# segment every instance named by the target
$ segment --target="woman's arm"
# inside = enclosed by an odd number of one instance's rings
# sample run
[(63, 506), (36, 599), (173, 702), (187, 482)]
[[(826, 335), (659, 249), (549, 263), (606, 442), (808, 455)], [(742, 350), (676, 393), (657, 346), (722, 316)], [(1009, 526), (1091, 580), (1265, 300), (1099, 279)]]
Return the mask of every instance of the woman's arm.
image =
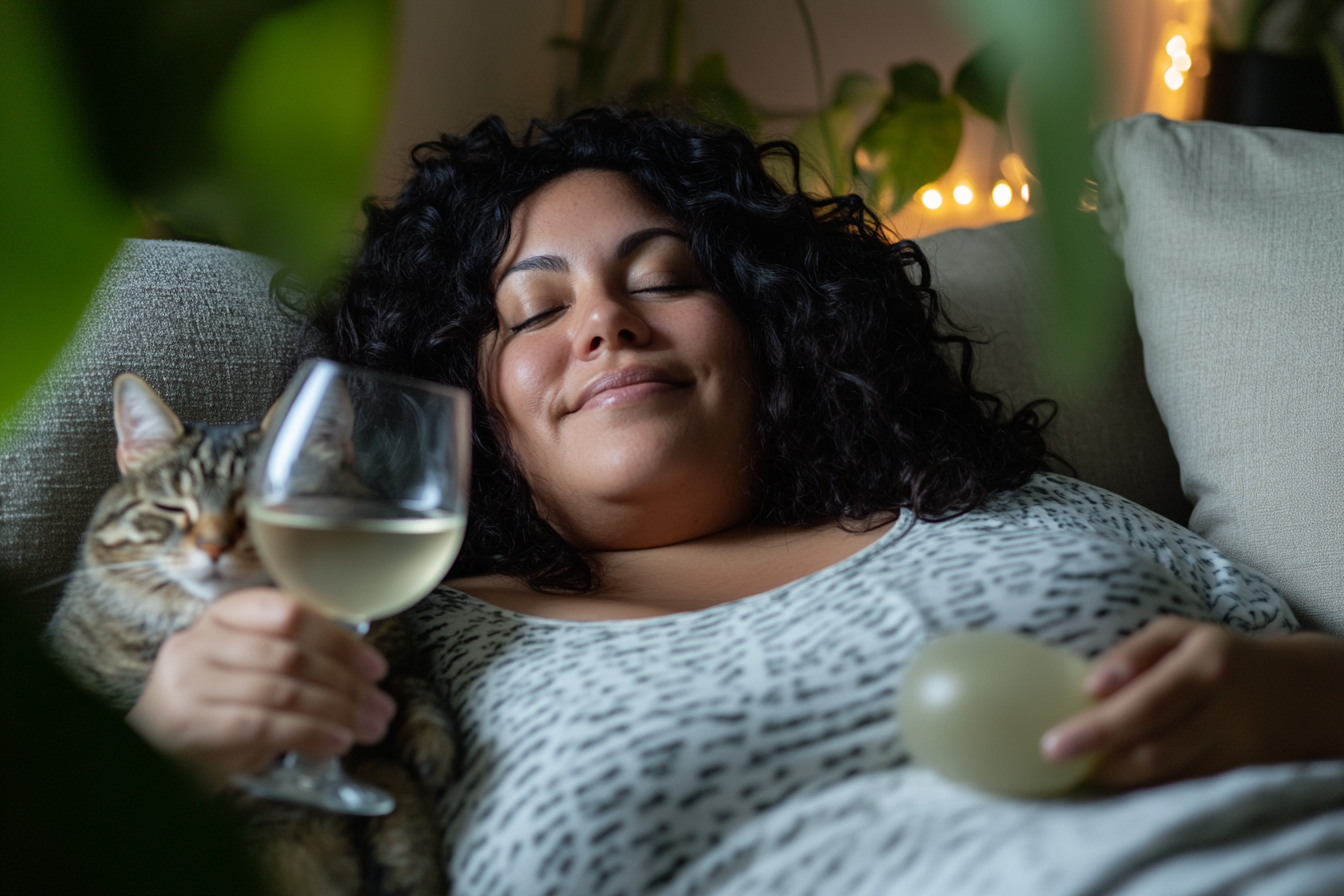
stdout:
[(1086, 684), (1099, 703), (1050, 730), (1042, 741), (1043, 755), (1056, 762), (1089, 752), (1101, 753), (1092, 779), (1107, 786), (1127, 788), (1210, 774), (1249, 764), (1344, 757), (1344, 640), (1312, 632), (1260, 638), (1235, 633), (1218, 626), (1173, 616), (1160, 617), (1101, 657)]
[(388, 667), (380, 653), (344, 629), (273, 588), (251, 588), (230, 594), (213, 603), (195, 624), (164, 641), (142, 695), (128, 715), (128, 722), (151, 744), (203, 774), (210, 783), (221, 783), (230, 775), (257, 772), (279, 754), (292, 749), (322, 758), (343, 754), (354, 743), (374, 743), (382, 737), (396, 709), (393, 700), (373, 685), (385, 675)]

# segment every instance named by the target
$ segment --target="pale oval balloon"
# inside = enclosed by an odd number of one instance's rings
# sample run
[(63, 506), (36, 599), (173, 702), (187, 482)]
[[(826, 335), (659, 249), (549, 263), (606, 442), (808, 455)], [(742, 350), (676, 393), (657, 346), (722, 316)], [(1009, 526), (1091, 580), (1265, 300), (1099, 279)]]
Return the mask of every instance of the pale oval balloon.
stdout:
[(1062, 764), (1050, 764), (1041, 757), (1039, 743), (1043, 734), (1057, 723), (1089, 706), (1092, 701), (1082, 686), (1089, 664), (1075, 655), (1021, 635), (999, 632), (977, 631), (944, 636), (929, 643), (917, 654), (905, 673), (899, 696), (899, 717), (906, 743), (915, 761), (953, 779), (987, 791), (1018, 797), (1052, 796), (1068, 791), (1087, 776), (1093, 757), (1081, 757)]

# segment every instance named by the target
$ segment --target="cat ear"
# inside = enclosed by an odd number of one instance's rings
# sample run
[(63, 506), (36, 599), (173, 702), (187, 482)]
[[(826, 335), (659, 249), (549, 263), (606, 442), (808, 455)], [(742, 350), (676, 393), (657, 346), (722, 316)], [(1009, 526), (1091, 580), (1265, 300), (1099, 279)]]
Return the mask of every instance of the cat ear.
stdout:
[(355, 412), (348, 388), (342, 379), (337, 378), (332, 380), (322, 399), (318, 412), (313, 421), (309, 436), (309, 443), (314, 446), (319, 445), (339, 454), (345, 463), (353, 462), (354, 456), (353, 434), (355, 422)]
[(148, 384), (133, 374), (123, 372), (115, 379), (113, 388), (114, 418), (118, 439), (116, 454), (118, 466), (123, 474), (137, 470), (148, 460), (182, 437), (184, 429), (179, 419)]

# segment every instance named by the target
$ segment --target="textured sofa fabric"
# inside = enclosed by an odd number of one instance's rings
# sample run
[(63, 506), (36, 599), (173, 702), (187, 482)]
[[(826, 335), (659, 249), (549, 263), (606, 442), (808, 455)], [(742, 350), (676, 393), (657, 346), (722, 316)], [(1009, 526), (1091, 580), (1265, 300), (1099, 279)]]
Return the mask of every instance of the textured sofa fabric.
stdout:
[[(111, 400), (112, 379), (121, 371), (133, 371), (152, 385), (184, 419), (210, 423), (233, 423), (259, 419), (282, 389), (294, 366), (300, 324), (279, 312), (267, 292), (277, 264), (269, 259), (210, 245), (128, 239), (108, 269), (81, 324), (51, 370), (16, 409), (9, 436), (0, 445), (0, 565), (28, 588), (70, 571), (83, 529), (99, 496), (116, 478)], [(35, 603), (49, 610), (62, 591), (59, 584), (31, 592)]]
[[(275, 262), (240, 252), (193, 243), (129, 240), (111, 265), (75, 336), (53, 369), (17, 411), (11, 438), (0, 447), (0, 564), (30, 586), (68, 573), (84, 526), (98, 497), (116, 478), (110, 387), (116, 374), (127, 369), (147, 380), (186, 419), (219, 424), (257, 420), (282, 389), (299, 352), (321, 353), (315, 343), (298, 346), (302, 327), (276, 307), (267, 294)], [(1030, 221), (971, 231), (953, 231), (921, 241), (934, 269), (934, 284), (944, 291), (957, 319), (995, 341), (983, 351), (982, 385), (1017, 407), (1042, 395), (1027, 356), (1034, 313), (1036, 256)], [(1143, 380), (1136, 336), (1129, 334), (1125, 361), (1116, 378), (1086, 404), (1064, 407), (1049, 437), (1053, 448), (1073, 464), (1081, 476), (1183, 522), (1188, 511), (1177, 489), (1175, 462)], [(33, 592), (34, 602), (47, 611), (62, 592), (59, 583)]]
[(1194, 504), (1190, 527), (1230, 555), (1272, 576), (1305, 624), (1344, 636), (1344, 136), (1204, 123), (1174, 123), (1151, 115), (1108, 124), (1097, 143), (1102, 222), (1124, 260), (1144, 345), (1148, 382), (1171, 435), (1185, 493)]

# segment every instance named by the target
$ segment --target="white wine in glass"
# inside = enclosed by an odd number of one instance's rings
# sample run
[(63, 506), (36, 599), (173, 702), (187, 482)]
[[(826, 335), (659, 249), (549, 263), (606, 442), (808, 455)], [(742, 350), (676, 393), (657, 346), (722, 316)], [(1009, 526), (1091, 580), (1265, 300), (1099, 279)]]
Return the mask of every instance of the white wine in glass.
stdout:
[[(420, 600), (442, 580), (459, 552), (465, 527), (470, 455), (470, 414), (468, 394), (456, 388), (354, 368), (320, 359), (304, 363), (263, 427), (263, 438), (248, 482), (247, 509), (249, 532), (265, 565), (277, 584), (311, 607), (363, 634), (371, 621), (398, 613)], [(235, 785), (256, 796), (289, 801), (349, 814), (382, 815), (396, 807), (390, 794), (346, 775), (337, 760), (316, 760), (290, 752), (262, 775), (234, 778)]]

